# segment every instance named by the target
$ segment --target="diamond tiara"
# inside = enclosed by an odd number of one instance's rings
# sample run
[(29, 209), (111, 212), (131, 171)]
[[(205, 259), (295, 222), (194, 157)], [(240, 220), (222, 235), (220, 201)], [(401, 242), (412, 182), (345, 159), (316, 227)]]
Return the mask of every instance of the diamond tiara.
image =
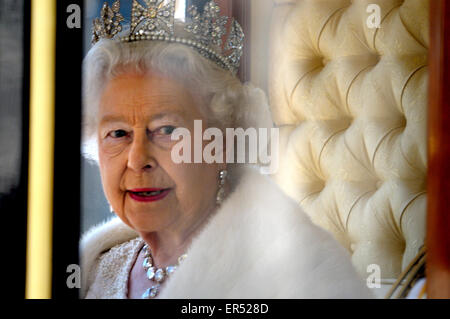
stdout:
[[(92, 44), (97, 43), (101, 38), (111, 39), (123, 42), (130, 42), (146, 40), (171, 42), (183, 44), (192, 47), (204, 57), (214, 62), (223, 68), (235, 74), (238, 70), (243, 50), (244, 34), (242, 28), (235, 19), (220, 15), (221, 9), (214, 0), (207, 1), (202, 11), (195, 5), (191, 5), (186, 9), (186, 0), (143, 0), (143, 4), (137, 0), (133, 0), (129, 25), (129, 30), (123, 35), (123, 23), (125, 19), (120, 12), (120, 0), (115, 0), (111, 6), (104, 2), (99, 18), (93, 19)], [(176, 31), (179, 24), (183, 27), (183, 32)]]

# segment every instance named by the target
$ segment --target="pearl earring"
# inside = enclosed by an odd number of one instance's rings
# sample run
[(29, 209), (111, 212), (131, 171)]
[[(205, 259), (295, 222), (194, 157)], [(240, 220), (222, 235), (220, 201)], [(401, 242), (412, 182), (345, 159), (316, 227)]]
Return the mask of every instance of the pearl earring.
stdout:
[(216, 197), (216, 201), (217, 205), (219, 205), (223, 202), (225, 195), (225, 191), (224, 187), (226, 180), (227, 174), (228, 176), (228, 171), (226, 170), (221, 170), (219, 173), (219, 188)]

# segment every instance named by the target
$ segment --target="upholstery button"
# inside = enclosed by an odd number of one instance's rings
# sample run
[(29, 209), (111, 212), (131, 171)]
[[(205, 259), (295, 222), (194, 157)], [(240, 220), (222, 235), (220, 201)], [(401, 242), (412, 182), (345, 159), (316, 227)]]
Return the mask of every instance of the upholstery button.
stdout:
[(402, 126), (405, 128), (407, 125), (407, 119), (405, 115), (403, 115), (402, 120)]
[(378, 189), (382, 187), (383, 183), (383, 181), (382, 180), (378, 180), (376, 183), (376, 188)]
[(378, 52), (370, 52), (370, 56), (371, 56), (370, 58), (371, 62), (373, 65), (374, 66), (379, 63), (382, 57)]

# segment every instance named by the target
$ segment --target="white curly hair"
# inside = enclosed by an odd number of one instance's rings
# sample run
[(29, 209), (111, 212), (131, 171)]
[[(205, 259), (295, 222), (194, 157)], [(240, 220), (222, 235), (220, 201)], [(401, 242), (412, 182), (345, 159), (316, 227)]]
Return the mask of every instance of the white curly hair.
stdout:
[(197, 93), (205, 102), (207, 109), (203, 111), (210, 125), (219, 128), (223, 131), (227, 128), (271, 128), (273, 125), (265, 93), (260, 89), (250, 84), (242, 84), (238, 78), (202, 56), (188, 46), (181, 44), (156, 41), (143, 41), (128, 43), (102, 39), (91, 48), (83, 62), (83, 123), (82, 128), (83, 156), (98, 163), (97, 129), (98, 121), (97, 115), (101, 96), (107, 82), (121, 74), (132, 71), (141, 74), (145, 74), (151, 70), (158, 72), (180, 83), (185, 84), (187, 88), (195, 88)]

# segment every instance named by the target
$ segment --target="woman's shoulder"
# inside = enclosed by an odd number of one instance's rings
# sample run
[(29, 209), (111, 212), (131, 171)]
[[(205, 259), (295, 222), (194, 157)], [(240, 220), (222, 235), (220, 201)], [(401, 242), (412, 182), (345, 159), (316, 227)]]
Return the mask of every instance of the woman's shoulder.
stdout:
[[(295, 200), (290, 197), (284, 192), (271, 175), (264, 175), (255, 167), (246, 167), (239, 170), (240, 177), (233, 191), (228, 197), (223, 204), (223, 210), (255, 212), (254, 217), (259, 217), (265, 221), (275, 221), (278, 223), (289, 223), (286, 226), (308, 227), (314, 227), (309, 217)], [(240, 218), (245, 218), (242, 214), (238, 214)]]
[[(240, 180), (233, 191), (223, 203), (216, 215), (212, 218), (204, 230), (193, 242), (188, 252), (189, 258), (183, 263), (185, 278), (181, 279), (182, 273), (176, 274), (180, 279), (173, 290), (168, 289), (166, 293), (178, 297), (193, 295), (188, 285), (192, 284), (192, 275), (201, 269), (202, 279), (195, 283), (197, 297), (207, 295), (215, 297), (288, 298), (351, 298), (358, 297), (369, 298), (370, 294), (352, 266), (349, 253), (326, 231), (313, 223), (296, 201), (286, 195), (271, 177), (262, 175), (255, 169), (247, 169), (242, 172)], [(235, 283), (229, 290), (211, 288), (211, 282), (231, 281)], [(263, 281), (260, 280), (265, 274), (273, 274)], [(239, 269), (253, 269), (253, 272), (241, 272)], [(238, 270), (235, 265), (237, 259), (240, 265)], [(203, 262), (207, 265), (221, 265), (204, 267)], [(216, 296), (210, 291), (217, 291)], [(187, 286), (183, 288), (181, 282)]]
[(139, 240), (138, 235), (135, 231), (126, 225), (118, 218), (115, 217), (114, 218), (93, 227), (82, 236), (80, 243), (80, 256), (82, 275), (81, 297), (85, 296), (89, 287), (91, 286), (101, 267), (108, 268), (110, 264), (122, 264), (125, 257), (130, 255), (130, 251), (135, 248)]

